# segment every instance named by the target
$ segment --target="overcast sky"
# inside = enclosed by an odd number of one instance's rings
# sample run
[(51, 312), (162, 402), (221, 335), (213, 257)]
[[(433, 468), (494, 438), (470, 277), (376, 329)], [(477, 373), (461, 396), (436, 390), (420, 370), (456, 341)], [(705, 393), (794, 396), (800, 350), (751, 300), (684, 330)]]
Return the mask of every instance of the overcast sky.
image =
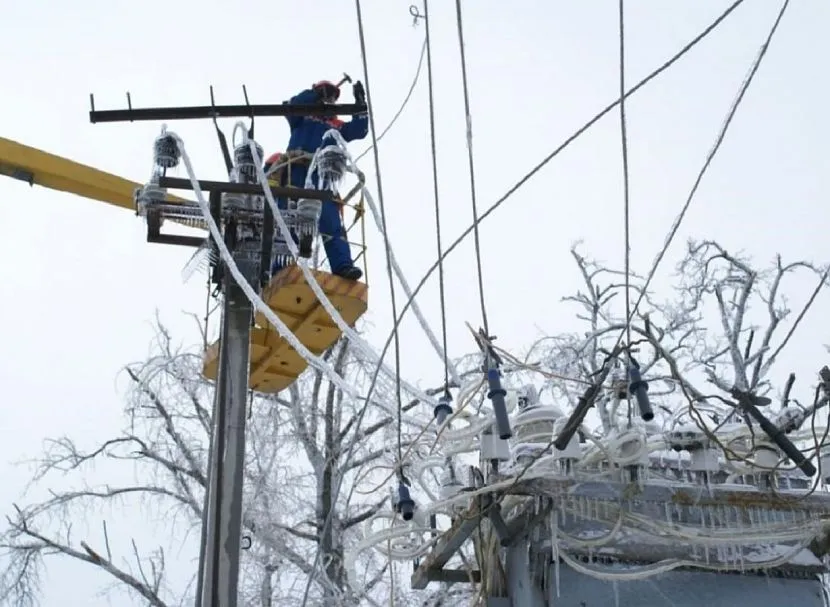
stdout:
[[(95, 92), (97, 109), (125, 108), (127, 90), (135, 107), (207, 104), (209, 84), (214, 84), (218, 103), (241, 103), (243, 82), (256, 103), (279, 103), (317, 80), (362, 75), (354, 5), (350, 2), (265, 2), (81, 0), (62, 2), (0, 0), (1, 135), (141, 182), (148, 178), (158, 123), (89, 124), (89, 92)], [(122, 420), (120, 367), (147, 354), (155, 309), (181, 342), (196, 340), (195, 325), (182, 311), (203, 312), (206, 299), (202, 276), (183, 284), (180, 272), (191, 251), (146, 243), (143, 223), (128, 211), (8, 180), (0, 180), (0, 275), (3, 328), (0, 344), (0, 383), (3, 387), (0, 455), (3, 462), (37, 455), (44, 438), (67, 433), (89, 446), (117, 432)], [(664, 289), (687, 237), (713, 238), (766, 262), (778, 251), (788, 259), (827, 261), (830, 120), (826, 111), (829, 4), (822, 0), (797, 0), (790, 9), (654, 284)], [(479, 204), (483, 211), (551, 150), (618, 95), (617, 2), (526, 0), (510, 3), (482, 0), (464, 3)], [(622, 267), (623, 237), (619, 120), (616, 113), (605, 118), (528, 183), (481, 225), (488, 321), (503, 347), (522, 349), (540, 334), (575, 329), (574, 319), (558, 299), (577, 288), (579, 279), (567, 250), (579, 238), (591, 255)], [(628, 104), (633, 268), (645, 273), (681, 207), (743, 79), (781, 4), (774, 0), (754, 0), (741, 6), (715, 33), (668, 72), (639, 92)], [(407, 275), (416, 284), (436, 256), (429, 148), (426, 73), (412, 100), (379, 149), (390, 240)], [(458, 45), (453, 2), (435, 2), (431, 7), (442, 222), (447, 243), (469, 225), (471, 217)], [(405, 0), (363, 1), (375, 122), (381, 130), (396, 112), (413, 79), (425, 27), (413, 27)], [(731, 2), (640, 0), (627, 8), (627, 80), (633, 85), (705, 28)], [(479, 324), (472, 239), (446, 262), (450, 353), (458, 356), (473, 348), (463, 321)], [(99, 596), (108, 579), (87, 565), (52, 564), (45, 606), (126, 604), (120, 595)], [(793, 369), (810, 382), (830, 336), (820, 300), (781, 361), (782, 373)], [(370, 342), (380, 347), (389, 326), (390, 310), (380, 237), (370, 225)], [(183, 137), (200, 178), (222, 179), (223, 166), (210, 122), (190, 121), (169, 125)], [(402, 332), (403, 376), (432, 386), (441, 381), (441, 368), (413, 319)], [(289, 133), (284, 118), (258, 120), (256, 136), (268, 152), (284, 148)], [(0, 504), (7, 513), (30, 474), (25, 468), (3, 466)], [(436, 332), (439, 328), (437, 282), (432, 280), (420, 300)], [(798, 308), (814, 285), (796, 280), (790, 294)], [(140, 530), (137, 511), (109, 526)], [(368, 155), (361, 166), (375, 180)], [(359, 152), (370, 142), (351, 144)]]

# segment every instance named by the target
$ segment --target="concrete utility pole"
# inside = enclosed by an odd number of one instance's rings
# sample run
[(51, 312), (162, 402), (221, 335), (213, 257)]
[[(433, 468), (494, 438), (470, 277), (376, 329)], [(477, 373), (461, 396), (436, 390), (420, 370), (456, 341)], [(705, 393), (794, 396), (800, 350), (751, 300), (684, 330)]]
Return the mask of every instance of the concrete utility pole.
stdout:
[[(210, 482), (206, 497), (208, 505), (202, 531), (203, 540), (200, 561), (199, 607), (236, 607), (241, 539), (243, 474), (245, 450), (246, 410), (249, 370), (250, 332), (252, 321), (252, 305), (229, 272), (224, 272), (224, 296), (218, 377), (215, 393), (213, 417), (213, 435), (209, 459)], [(245, 273), (251, 283), (256, 276), (256, 267)], [(245, 267), (244, 259), (239, 259), (240, 269)]]

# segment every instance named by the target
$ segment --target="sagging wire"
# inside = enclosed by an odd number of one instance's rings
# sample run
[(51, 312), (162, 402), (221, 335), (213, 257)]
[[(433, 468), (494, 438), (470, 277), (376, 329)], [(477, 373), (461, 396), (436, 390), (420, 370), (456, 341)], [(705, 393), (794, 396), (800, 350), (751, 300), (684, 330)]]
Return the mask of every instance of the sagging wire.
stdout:
[[(631, 341), (631, 333), (630, 326), (632, 319), (631, 309), (630, 284), (631, 271), (630, 264), (631, 251), (630, 244), (630, 200), (627, 125), (625, 107), (625, 53), (624, 0), (619, 0), (619, 57), (620, 125), (622, 156), (624, 211), (624, 237), (625, 291), (626, 328), (625, 333), (627, 346)], [(626, 390), (626, 396), (628, 411), (628, 424), (631, 428), (633, 411), (630, 392)]]
[[(355, 0), (355, 5), (361, 58), (364, 75), (366, 99), (371, 135), (380, 209), (388, 278), (390, 291), (390, 302), (393, 318), (397, 318), (397, 311), (395, 287), (389, 248), (389, 240), (382, 184), (382, 180), (377, 143), (378, 139), (375, 128), (371, 99), (371, 92), (363, 18), (360, 0)], [(401, 442), (402, 412), (403, 405), (401, 397), (400, 374), (400, 342), (397, 326), (394, 332), (395, 368), (395, 395), (396, 399), (398, 424), (397, 442), (399, 460), (402, 451)], [(318, 544), (312, 565), (303, 594), (302, 607), (307, 604), (311, 584), (320, 562), (322, 545)], [(339, 495), (345, 475), (340, 475), (333, 493), (335, 501)], [(333, 509), (327, 516), (321, 535), (332, 523)], [(358, 429), (368, 407), (368, 398), (367, 405), (361, 409), (358, 420), (355, 425)], [(376, 368), (376, 374), (380, 371), (383, 361), (381, 355)], [(347, 455), (349, 458), (355, 446), (353, 442)]]
[[(400, 375), (397, 370), (393, 371), (386, 368), (382, 361), (374, 353), (371, 347), (345, 321), (338, 313), (334, 305), (324, 292), (304, 261), (299, 258), (297, 249), (290, 235), (289, 229), (269, 188), (264, 188), (265, 201), (270, 206), (278, 228), (282, 234), (292, 256), (297, 262), (297, 266), (303, 274), (309, 286), (318, 300), (340, 331), (355, 343), (362, 352), (379, 364), (381, 369), (390, 376), (394, 376), (399, 391), (401, 386), (420, 398), (429, 401), (430, 397), (418, 389), (401, 380)], [(267, 182), (261, 165), (262, 160), (253, 140), (248, 140), (248, 145), (255, 160), (254, 167), (258, 178), (263, 183)], [(337, 142), (339, 136), (335, 130), (333, 134)], [(340, 137), (340, 142), (345, 146)]]
[[(273, 312), (256, 292), (238, 267), (227, 245), (224, 241), (219, 227), (213, 219), (206, 199), (197, 179), (183, 142), (179, 136), (171, 132), (170, 136), (174, 138), (181, 153), (183, 163), (193, 186), (194, 195), (206, 221), (206, 225), (215, 242), (225, 267), (230, 273), (245, 295), (252, 303), (255, 310), (264, 315), (270, 324), (277, 330), (278, 334), (290, 344), (311, 366), (327, 376), (332, 383), (355, 399), (362, 399), (358, 392), (348, 383), (325, 361), (315, 355), (304, 346), (279, 317)], [(384, 403), (377, 403), (381, 408)]]
[(430, 35), (430, 24), (428, 6), (428, 0), (424, 0), (424, 12), (427, 65), (430, 136), (433, 182), (433, 189), (435, 216), (437, 249), (439, 264), (438, 270), (439, 274), (439, 293), (443, 350), (444, 356), (444, 375), (445, 397), (449, 398), (449, 368), (447, 338), (447, 321), (446, 314), (444, 268), (441, 260), (442, 256), (441, 222), (440, 214), (438, 176), (435, 114), (434, 109), (434, 89)]
[(827, 285), (830, 278), (830, 265), (828, 265), (820, 277), (819, 281), (804, 306), (787, 333), (779, 346), (766, 360), (766, 365), (770, 365), (777, 357), (789, 341), (806, 314), (809, 310), (823, 287)]
[[(388, 133), (401, 115), (408, 104), (417, 85), (426, 53), (428, 41), (425, 39), (422, 46), (414, 78), (406, 95), (401, 105), (398, 110), (390, 121), (377, 137), (378, 142)], [(354, 163), (358, 161), (375, 148), (375, 143), (357, 156), (354, 160)]]
[[(360, 0), (355, 0), (355, 6), (358, 25), (358, 34), (365, 85), (368, 115), (372, 140), (374, 161), (376, 174), (378, 200), (380, 208), (388, 278), (390, 291), (390, 301), (393, 317), (397, 315), (396, 295), (392, 267), (389, 250), (389, 240), (386, 211), (382, 185), (382, 179), (374, 120), (374, 113), (372, 109), (371, 92), (363, 18)], [(399, 428), (401, 424), (400, 416), (403, 405), (400, 392), (400, 339), (396, 331), (395, 342), (396, 396), (399, 418)], [(400, 452), (400, 432), (397, 445)]]
[[(748, 75), (742, 84), (738, 94), (732, 105), (711, 149), (694, 183), (680, 212), (674, 221), (665, 240), (663, 245), (655, 259), (635, 302), (633, 309), (627, 314), (626, 325), (629, 327), (661, 262), (674, 238), (707, 171), (725, 138), (726, 133), (767, 51), (771, 41), (789, 4), (789, 0), (785, 0), (770, 31), (754, 60)], [(617, 339), (617, 345), (621, 341), (625, 331)]]
[[(477, 227), (479, 222), (489, 215), (556, 156), (569, 145), (588, 130), (603, 117), (612, 110), (624, 99), (633, 94), (670, 67), (717, 27), (744, 1), (737, 0), (711, 24), (677, 53), (660, 67), (642, 80), (618, 100), (610, 104), (578, 130), (512, 187), (466, 230), (458, 238), (443, 254), (444, 259), (453, 250)], [(381, 359), (385, 356), (402, 320), (404, 315), (411, 305), (415, 297), (438, 266), (436, 261), (416, 287), (395, 323), (381, 353)], [(380, 371), (376, 368), (368, 393), (371, 395), (377, 383)], [(473, 492), (476, 493), (491, 492), (499, 487), (493, 486)], [(500, 485), (509, 483), (496, 483)]]
[[(484, 292), (479, 229), (479, 222), (477, 206), (473, 148), (472, 137), (472, 128), (465, 49), (463, 33), (463, 20), (460, 0), (456, 0), (457, 27), (460, 51), (462, 80), (466, 125), (466, 134), (472, 207), (473, 219), (473, 225), (479, 294), (483, 328), (486, 335), (490, 336), (487, 317)], [(439, 252), (439, 265), (441, 262), (441, 257)]]

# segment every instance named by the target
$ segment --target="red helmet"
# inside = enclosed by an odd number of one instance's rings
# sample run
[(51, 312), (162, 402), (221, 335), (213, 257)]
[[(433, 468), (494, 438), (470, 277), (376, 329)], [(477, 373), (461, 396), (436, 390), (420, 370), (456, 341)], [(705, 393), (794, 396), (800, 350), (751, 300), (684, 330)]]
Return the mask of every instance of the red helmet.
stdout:
[(340, 90), (332, 81), (323, 80), (312, 85), (312, 89), (320, 91), (324, 98), (331, 99), (335, 101), (340, 97)]
[(266, 159), (264, 165), (265, 163), (266, 168), (271, 166), (274, 164), (278, 163), (283, 159), (284, 155), (282, 152), (275, 152)]
[(284, 160), (285, 156), (282, 152), (275, 152), (266, 159), (264, 163), (263, 169), (265, 173), (268, 173), (272, 166), (279, 164)]

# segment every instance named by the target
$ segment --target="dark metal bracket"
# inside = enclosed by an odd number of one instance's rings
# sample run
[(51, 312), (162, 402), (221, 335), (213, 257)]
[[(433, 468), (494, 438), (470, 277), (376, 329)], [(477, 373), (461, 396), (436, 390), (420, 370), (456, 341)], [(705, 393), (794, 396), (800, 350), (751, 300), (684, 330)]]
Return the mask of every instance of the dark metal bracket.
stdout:
[(152, 243), (184, 246), (193, 247), (198, 247), (205, 243), (205, 239), (201, 237), (190, 236), (170, 234), (162, 234), (160, 230), (162, 218), (158, 212), (148, 211), (146, 218), (147, 228), (147, 242)]
[(364, 113), (368, 111), (366, 104), (292, 104), (285, 102), (278, 104), (246, 104), (223, 105), (187, 106), (147, 108), (132, 108), (131, 94), (127, 93), (128, 109), (106, 110), (95, 110), (94, 94), (90, 94), (90, 106), (89, 119), (92, 124), (101, 123), (147, 121), (180, 120), (243, 117), (253, 118), (257, 116), (263, 117), (312, 116), (328, 117)]
[(437, 542), (433, 550), (421, 562), (411, 576), (412, 589), (424, 589), (431, 580), (446, 583), (466, 583), (471, 581), (480, 582), (482, 572), (454, 569), (444, 569), (445, 565), (470, 537), (485, 517), (490, 520), (502, 546), (509, 546), (518, 530), (505, 523), (497, 498), (486, 494), (473, 501), (470, 507), (460, 514), (450, 527)]
[[(258, 184), (239, 183), (204, 180), (199, 180), (198, 183), (201, 190), (211, 193), (216, 192), (255, 195), (262, 195), (263, 187)], [(283, 197), (295, 199), (302, 198), (321, 200), (327, 200), (333, 197), (332, 192), (321, 190), (290, 187), (270, 186), (270, 190), (275, 197)], [(193, 185), (189, 179), (161, 176), (158, 183), (159, 187), (170, 189), (187, 190), (194, 190)]]

